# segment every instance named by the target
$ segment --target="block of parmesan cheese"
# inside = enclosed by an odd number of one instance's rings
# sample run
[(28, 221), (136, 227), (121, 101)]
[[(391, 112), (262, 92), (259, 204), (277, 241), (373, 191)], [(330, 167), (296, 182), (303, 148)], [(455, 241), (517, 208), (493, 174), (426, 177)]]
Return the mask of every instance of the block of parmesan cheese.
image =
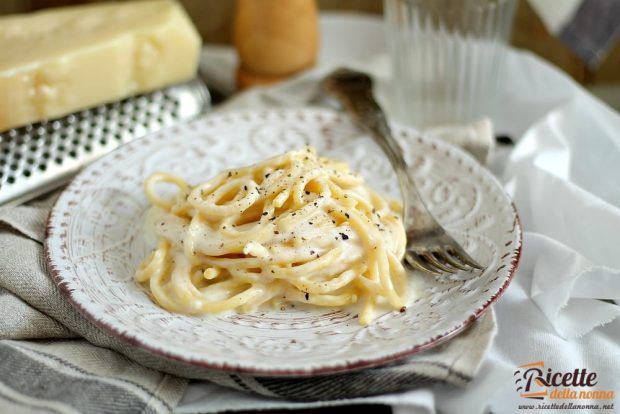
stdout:
[(170, 0), (154, 0), (98, 4), (52, 9), (29, 14), (0, 17), (0, 131), (43, 119), (59, 117), (78, 110), (191, 79), (196, 74), (201, 43), (199, 34), (180, 5)]

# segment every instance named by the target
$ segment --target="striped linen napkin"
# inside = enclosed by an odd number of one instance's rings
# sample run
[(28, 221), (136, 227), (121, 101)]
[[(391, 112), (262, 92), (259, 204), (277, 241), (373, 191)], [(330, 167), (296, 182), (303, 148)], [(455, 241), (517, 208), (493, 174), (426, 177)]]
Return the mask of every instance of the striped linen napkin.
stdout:
[(568, 0), (560, 1), (538, 0), (528, 0), (532, 7), (543, 21), (548, 31), (556, 36), (566, 45), (591, 69), (596, 69), (603, 60), (606, 54), (620, 35), (620, 2), (616, 0)]

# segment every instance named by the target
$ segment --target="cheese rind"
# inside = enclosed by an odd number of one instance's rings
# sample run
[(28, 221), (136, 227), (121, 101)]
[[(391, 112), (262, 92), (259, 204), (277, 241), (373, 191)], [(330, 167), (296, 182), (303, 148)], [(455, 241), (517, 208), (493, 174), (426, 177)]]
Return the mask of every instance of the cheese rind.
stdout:
[(75, 111), (188, 80), (196, 75), (201, 43), (199, 35), (181, 6), (170, 0), (146, 1), (98, 4), (55, 9), (24, 15), (0, 17), (0, 131), (47, 118), (55, 118)]

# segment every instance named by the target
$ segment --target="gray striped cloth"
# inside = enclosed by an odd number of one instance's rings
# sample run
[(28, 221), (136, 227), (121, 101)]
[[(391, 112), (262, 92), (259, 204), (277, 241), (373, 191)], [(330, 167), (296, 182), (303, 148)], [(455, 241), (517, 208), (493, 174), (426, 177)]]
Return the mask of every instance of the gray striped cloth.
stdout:
[(591, 70), (595, 70), (601, 63), (620, 35), (620, 0), (575, 0), (567, 1), (529, 0), (530, 4), (539, 15), (550, 33), (554, 35), (576, 54)]
[(574, 15), (560, 31), (558, 37), (578, 56), (585, 62), (590, 69), (596, 69), (602, 61), (607, 52), (620, 35), (620, 0), (583, 0)]
[[(0, 413), (15, 413), (27, 412), (56, 413), (86, 412), (91, 413), (165, 413), (173, 411), (184, 394), (189, 379), (208, 380), (226, 386), (271, 397), (310, 401), (320, 401), (360, 397), (404, 390), (440, 382), (464, 386), (472, 379), (497, 330), (491, 311), (465, 332), (446, 344), (391, 365), (338, 375), (293, 379), (264, 378), (207, 371), (158, 357), (119, 341), (88, 322), (66, 302), (47, 273), (43, 257), (44, 224), (57, 195), (53, 195), (23, 206), (0, 209)], [(220, 400), (218, 409), (228, 409)]]

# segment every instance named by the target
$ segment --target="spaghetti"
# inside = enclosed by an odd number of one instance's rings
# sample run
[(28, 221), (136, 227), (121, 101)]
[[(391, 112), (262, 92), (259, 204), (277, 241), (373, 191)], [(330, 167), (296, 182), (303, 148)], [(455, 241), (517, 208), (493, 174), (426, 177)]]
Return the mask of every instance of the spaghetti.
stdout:
[[(192, 314), (200, 314), (232, 310), (249, 312), (266, 303), (281, 306), (293, 302), (332, 307), (360, 304), (359, 321), (365, 325), (372, 321), (378, 304), (386, 304), (393, 309), (403, 308), (407, 295), (406, 273), (401, 263), (406, 241), (398, 203), (386, 201), (365, 185), (361, 176), (350, 171), (345, 163), (317, 156), (313, 147), (306, 147), (262, 162), (253, 166), (226, 171), (202, 184), (191, 186), (179, 177), (164, 173), (153, 174), (145, 181), (145, 192), (155, 214), (152, 224), (159, 244), (136, 270), (135, 279), (146, 287), (157, 304), (171, 311)], [(176, 194), (170, 198), (161, 197), (155, 189), (160, 182), (177, 186)]]

